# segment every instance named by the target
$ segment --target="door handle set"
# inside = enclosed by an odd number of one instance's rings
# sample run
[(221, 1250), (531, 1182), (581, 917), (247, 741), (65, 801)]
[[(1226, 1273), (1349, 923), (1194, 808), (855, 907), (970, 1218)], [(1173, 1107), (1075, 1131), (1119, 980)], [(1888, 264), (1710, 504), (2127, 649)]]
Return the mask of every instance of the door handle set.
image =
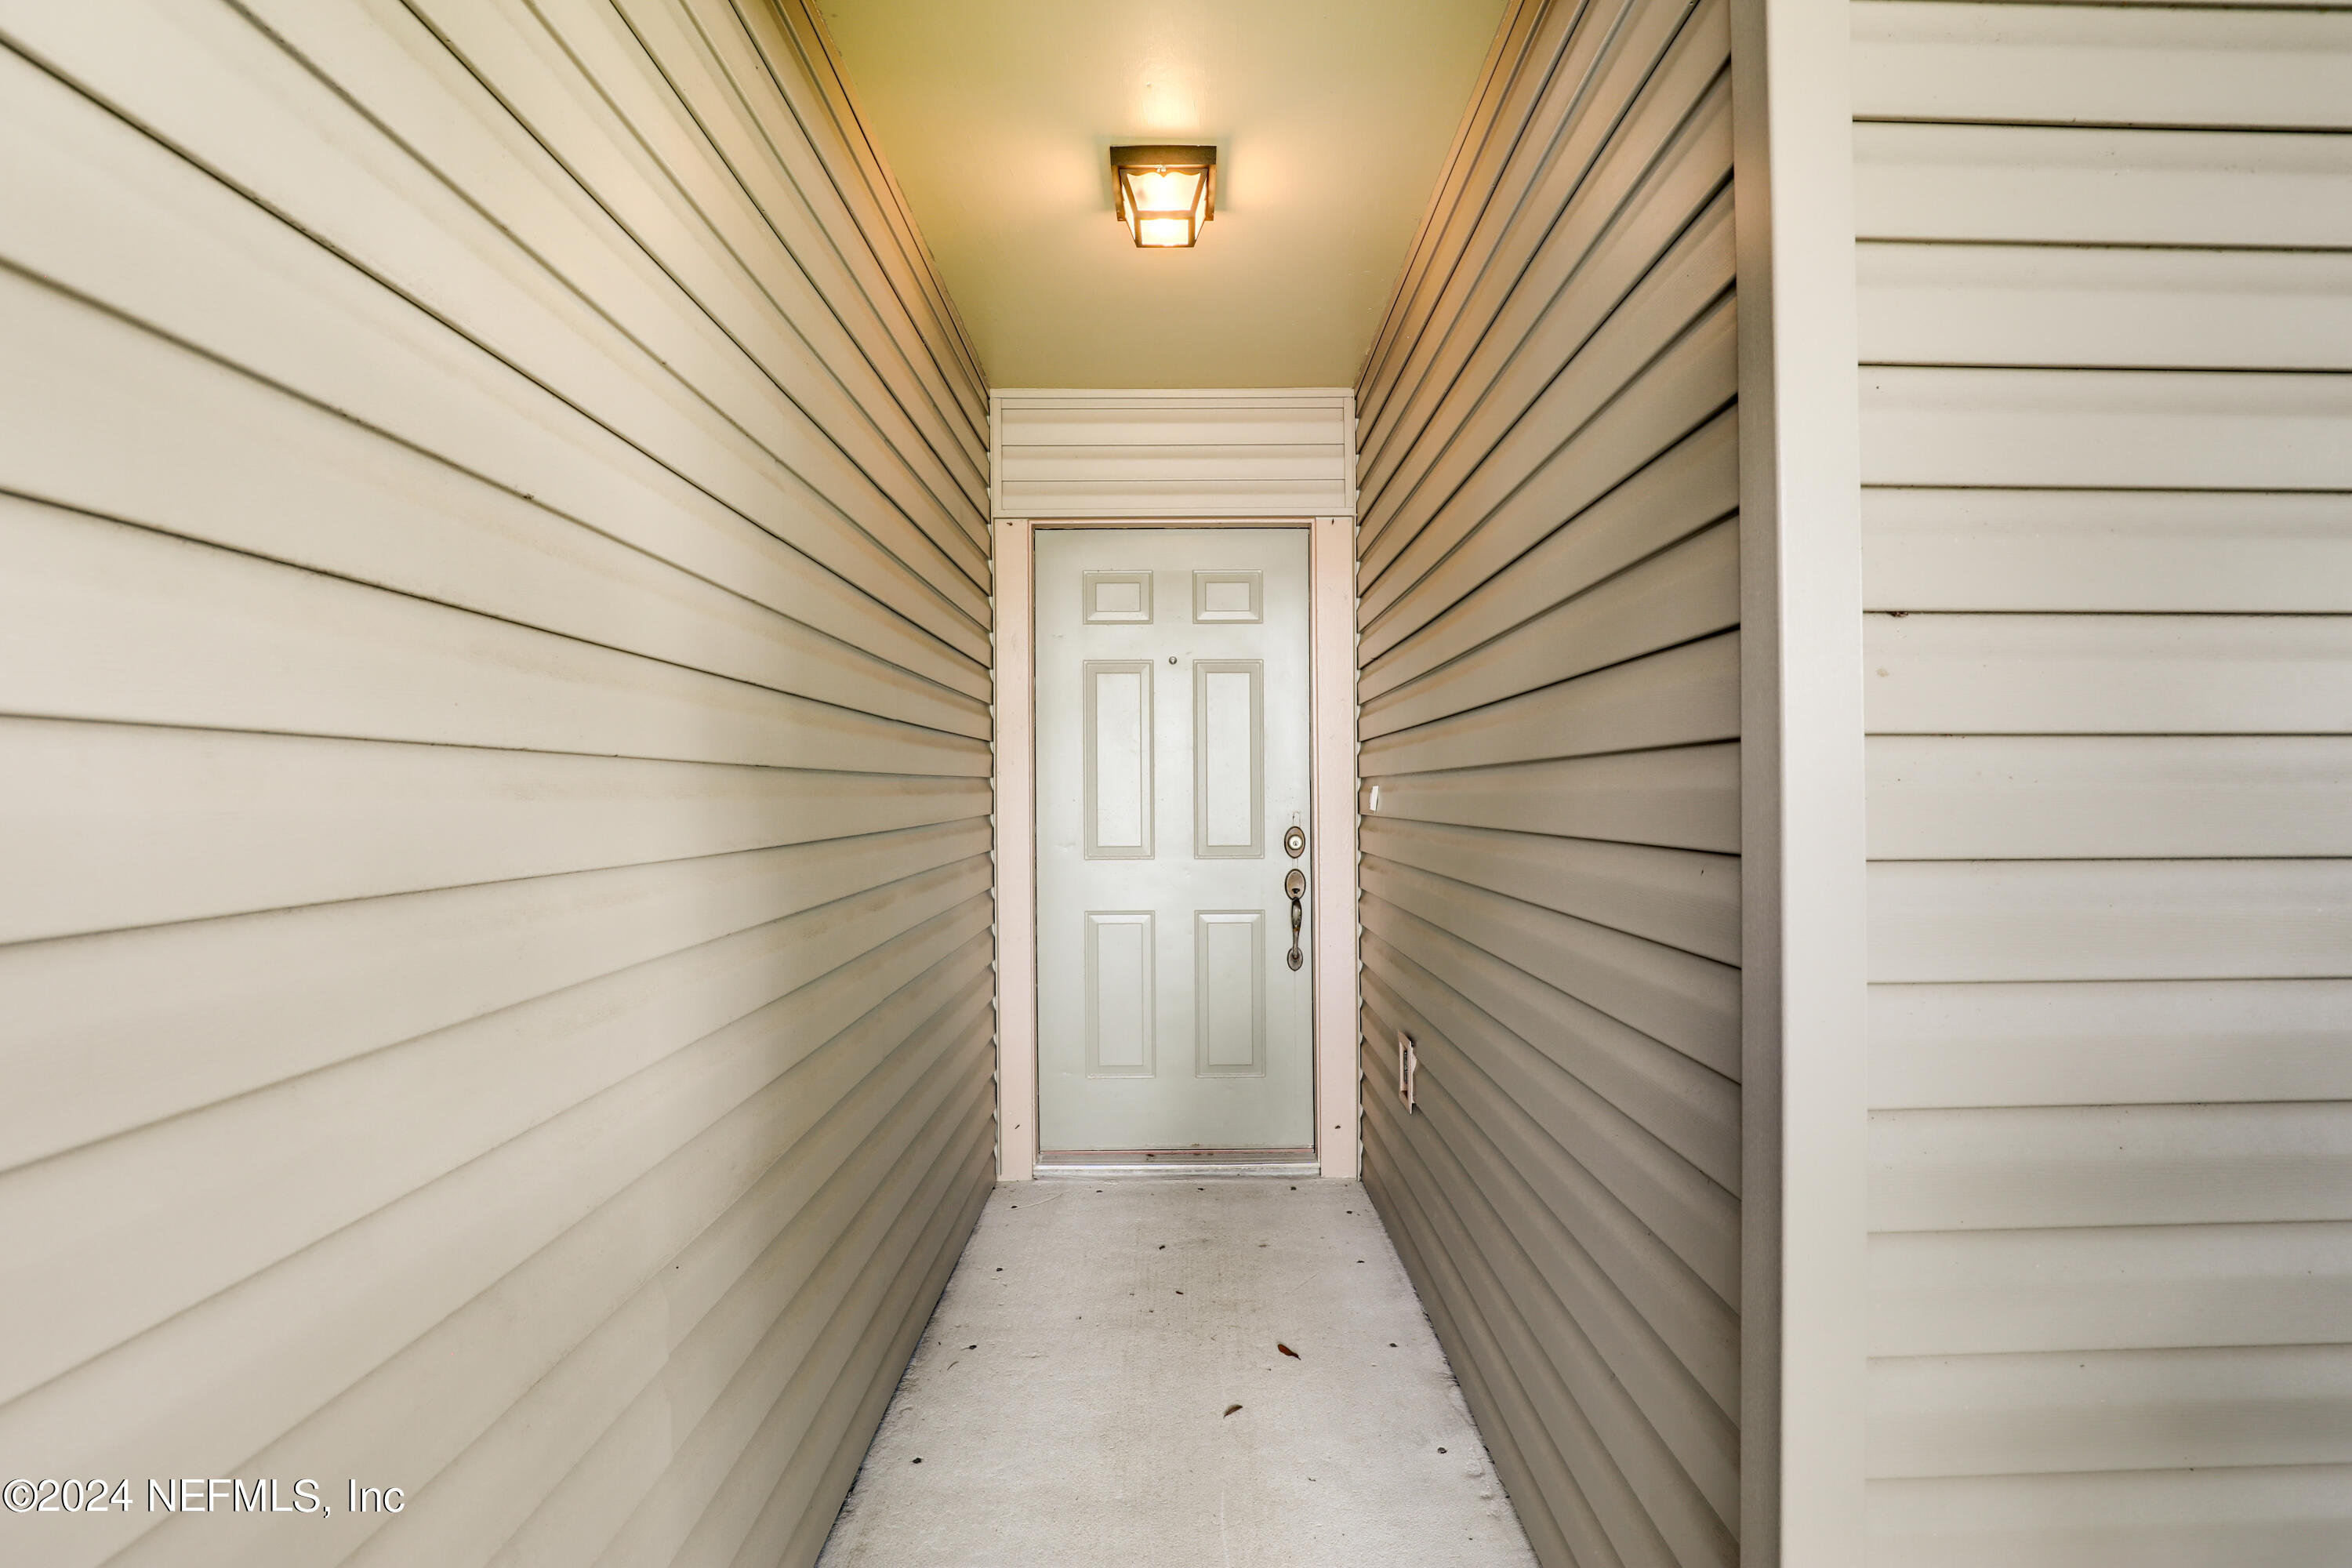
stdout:
[(1291, 945), (1286, 955), (1287, 966), (1295, 972), (1303, 966), (1303, 954), (1299, 942), (1303, 919), (1303, 897), (1307, 881), (1304, 872), (1294, 867), (1286, 876), (1284, 887), (1290, 902)]

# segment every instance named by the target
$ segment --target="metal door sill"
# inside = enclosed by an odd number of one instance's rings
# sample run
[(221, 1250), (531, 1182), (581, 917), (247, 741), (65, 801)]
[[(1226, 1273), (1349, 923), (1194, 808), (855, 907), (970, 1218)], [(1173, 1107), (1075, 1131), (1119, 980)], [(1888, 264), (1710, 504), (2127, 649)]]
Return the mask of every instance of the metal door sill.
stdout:
[(1041, 1152), (1033, 1172), (1038, 1179), (1088, 1179), (1107, 1177), (1319, 1177), (1320, 1167), (1313, 1149), (1294, 1149)]

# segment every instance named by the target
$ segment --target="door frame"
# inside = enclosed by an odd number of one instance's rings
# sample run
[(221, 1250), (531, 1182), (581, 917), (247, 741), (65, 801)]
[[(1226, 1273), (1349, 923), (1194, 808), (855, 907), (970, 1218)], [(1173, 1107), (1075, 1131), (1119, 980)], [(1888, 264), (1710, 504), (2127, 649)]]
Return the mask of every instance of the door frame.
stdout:
[(1353, 517), (1349, 516), (1212, 518), (1150, 517), (992, 521), (995, 600), (994, 847), (998, 1014), (998, 1179), (1025, 1182), (1036, 1174), (1039, 1125), (1036, 936), (1034, 538), (1038, 529), (1283, 528), (1309, 530), (1310, 822), (1317, 849), (1309, 943), (1313, 964), (1312, 1041), (1317, 1163), (1321, 1177), (1353, 1180), (1360, 1173), (1360, 1013), (1357, 907), (1359, 881)]

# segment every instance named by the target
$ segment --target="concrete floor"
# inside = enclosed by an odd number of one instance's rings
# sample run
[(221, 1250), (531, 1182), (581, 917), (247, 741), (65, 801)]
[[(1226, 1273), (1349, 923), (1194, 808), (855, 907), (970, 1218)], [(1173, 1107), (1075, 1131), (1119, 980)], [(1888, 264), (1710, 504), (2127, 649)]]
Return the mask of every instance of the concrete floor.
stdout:
[(1359, 1183), (1200, 1178), (1061, 1181), (1000, 1186), (992, 1195), (837, 1521), (819, 1568), (1531, 1568), (1534, 1560), (1411, 1285)]

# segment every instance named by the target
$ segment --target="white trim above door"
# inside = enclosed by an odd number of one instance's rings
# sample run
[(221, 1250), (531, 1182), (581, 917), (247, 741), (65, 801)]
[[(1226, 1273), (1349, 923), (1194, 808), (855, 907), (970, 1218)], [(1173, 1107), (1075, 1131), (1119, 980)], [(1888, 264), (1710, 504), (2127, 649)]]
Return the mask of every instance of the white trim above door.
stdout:
[(1214, 390), (1003, 390), (991, 392), (991, 499), (992, 514), (1038, 520), (1234, 520), (1276, 518), (1300, 522), (1316, 516), (1352, 516), (1356, 510), (1354, 393), (1345, 388)]

